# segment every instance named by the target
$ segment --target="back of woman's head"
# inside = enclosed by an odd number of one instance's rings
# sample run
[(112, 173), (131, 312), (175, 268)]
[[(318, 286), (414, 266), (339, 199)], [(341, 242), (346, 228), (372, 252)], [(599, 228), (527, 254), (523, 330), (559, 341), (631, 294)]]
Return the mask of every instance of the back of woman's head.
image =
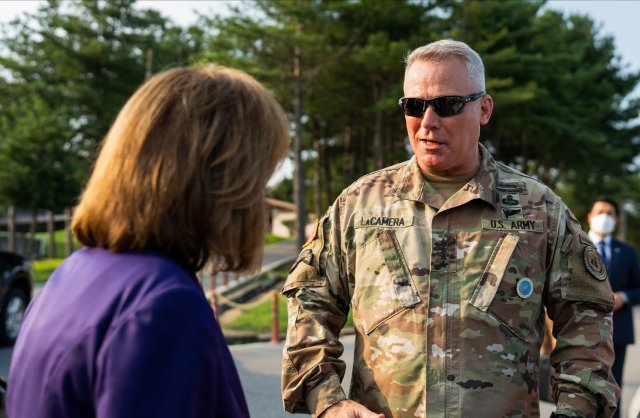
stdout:
[(149, 250), (160, 251), (195, 269), (200, 269), (209, 258), (216, 270), (246, 271), (259, 269), (265, 228), (264, 188), (278, 162), (285, 156), (288, 146), (288, 125), (283, 111), (270, 93), (253, 78), (240, 71), (212, 65), (197, 68), (179, 68), (156, 75), (139, 88), (120, 112), (104, 141), (93, 171), (74, 216), (72, 227), (79, 240), (86, 245), (106, 248), (115, 252)]

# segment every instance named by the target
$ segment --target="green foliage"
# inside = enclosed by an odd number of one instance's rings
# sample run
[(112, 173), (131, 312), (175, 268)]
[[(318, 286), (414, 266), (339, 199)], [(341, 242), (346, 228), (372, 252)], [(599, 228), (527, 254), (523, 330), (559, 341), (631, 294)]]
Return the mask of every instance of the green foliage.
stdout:
[(291, 201), (293, 194), (293, 182), (292, 178), (286, 178), (282, 180), (269, 191), (268, 195), (273, 198), (280, 200), (287, 201)]
[(487, 89), (495, 100), (492, 122), (483, 132), (483, 139), (494, 151), (497, 158), (537, 177), (553, 188), (561, 181), (573, 181), (578, 178), (585, 182), (590, 196), (609, 189), (609, 184), (601, 180), (628, 174), (634, 157), (640, 152), (640, 126), (631, 124), (640, 111), (637, 100), (625, 104), (623, 99), (629, 96), (640, 79), (640, 72), (624, 73), (620, 60), (616, 57), (613, 38), (599, 35), (594, 22), (586, 16), (566, 16), (551, 10), (541, 11), (544, 2), (490, 2), (471, 1), (451, 3), (447, 9), (451, 14), (450, 36), (466, 42), (480, 53), (486, 65)]
[(32, 266), (34, 277), (35, 283), (42, 283), (46, 282), (55, 269), (61, 264), (64, 258), (59, 258), (51, 259), (46, 259), (34, 260)]
[[(307, 197), (314, 200), (316, 212), (323, 212), (340, 191), (356, 178), (377, 167), (407, 159), (404, 144), (404, 123), (396, 103), (401, 94), (403, 67), (401, 61), (406, 51), (424, 42), (429, 24), (437, 19), (428, 13), (430, 3), (410, 1), (380, 2), (372, 1), (343, 2), (316, 0), (312, 1), (262, 1), (241, 3), (229, 17), (204, 19), (200, 25), (207, 29), (206, 46), (203, 58), (243, 68), (270, 87), (289, 114), (293, 115), (293, 58), (295, 46), (299, 46), (302, 55), (303, 105), (303, 120), (302, 131), (305, 150), (315, 150), (309, 154), (304, 167), (310, 180), (305, 183), (312, 192)], [(281, 195), (282, 200), (292, 199)]]
[[(26, 15), (3, 27), (0, 54), (0, 116), (0, 204), (56, 210), (72, 205), (88, 172), (98, 144), (105, 135), (117, 113), (134, 90), (144, 81), (146, 70), (155, 71), (189, 63), (189, 59), (200, 47), (200, 32), (197, 28), (182, 29), (154, 11), (133, 8), (134, 0), (93, 1), (89, 0), (70, 2), (50, 0), (33, 15)], [(147, 66), (148, 50), (153, 52), (152, 67)]]
[(7, 205), (29, 208), (46, 208), (60, 212), (64, 207), (71, 206), (80, 186), (80, 176), (78, 172), (73, 146), (69, 141), (72, 135), (71, 130), (68, 125), (68, 114), (63, 107), (52, 108), (36, 94), (26, 94), (6, 105), (4, 113), (0, 114), (0, 131), (4, 137), (4, 141), (0, 141), (0, 202)]

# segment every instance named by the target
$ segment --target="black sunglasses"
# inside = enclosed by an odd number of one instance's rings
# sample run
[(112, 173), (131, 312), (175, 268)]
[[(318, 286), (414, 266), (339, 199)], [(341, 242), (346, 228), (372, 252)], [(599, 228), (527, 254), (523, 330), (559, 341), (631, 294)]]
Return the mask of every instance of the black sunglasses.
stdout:
[(430, 105), (437, 115), (441, 117), (446, 117), (456, 115), (461, 113), (465, 105), (469, 102), (474, 101), (486, 95), (485, 90), (468, 96), (442, 96), (430, 99), (416, 98), (401, 98), (398, 103), (403, 110), (406, 116), (422, 118), (428, 107)]

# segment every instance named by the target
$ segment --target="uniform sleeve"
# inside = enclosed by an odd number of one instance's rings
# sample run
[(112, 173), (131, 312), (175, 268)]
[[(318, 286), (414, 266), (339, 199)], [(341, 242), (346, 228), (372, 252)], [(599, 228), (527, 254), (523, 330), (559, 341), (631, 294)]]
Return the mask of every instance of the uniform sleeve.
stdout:
[(178, 288), (165, 290), (155, 295), (143, 306), (130, 316), (119, 321), (110, 332), (100, 348), (96, 363), (96, 383), (94, 391), (96, 418), (138, 418), (145, 417), (164, 418), (183, 417), (187, 418), (232, 416), (237, 417), (250, 417), (238, 378), (227, 348), (217, 327), (211, 310), (203, 296), (195, 289)]
[(333, 208), (320, 220), (316, 231), (295, 262), (284, 285), (283, 292), (288, 298), (288, 326), (286, 342), (283, 352), (282, 393), (285, 410), (289, 412), (311, 413), (315, 418), (332, 405), (347, 398), (340, 385), (345, 371), (345, 363), (339, 359), (343, 352), (343, 347), (339, 340), (340, 331), (345, 323), (349, 308), (349, 293), (342, 256), (339, 215), (337, 201)]
[(610, 372), (614, 357), (612, 342), (612, 324), (613, 296), (606, 274), (606, 270), (597, 251), (573, 215), (564, 205), (560, 204), (558, 215), (558, 232), (553, 248), (553, 257), (549, 275), (547, 306), (550, 317), (554, 322), (553, 333), (558, 342), (551, 356), (551, 364), (554, 369), (551, 383), (557, 406), (556, 413), (574, 417), (611, 417), (615, 411), (620, 391)]

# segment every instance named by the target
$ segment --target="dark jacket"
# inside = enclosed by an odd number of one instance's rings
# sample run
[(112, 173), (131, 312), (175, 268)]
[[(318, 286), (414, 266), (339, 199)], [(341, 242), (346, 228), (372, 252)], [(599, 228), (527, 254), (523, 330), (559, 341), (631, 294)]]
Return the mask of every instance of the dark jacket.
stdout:
[(613, 339), (614, 345), (626, 345), (635, 343), (634, 334), (632, 312), (632, 306), (636, 305), (640, 303), (640, 270), (635, 248), (618, 240), (612, 239), (611, 244), (611, 249), (612, 259), (610, 264), (608, 274), (613, 292), (624, 291), (628, 298), (628, 302), (623, 308), (613, 313)]

